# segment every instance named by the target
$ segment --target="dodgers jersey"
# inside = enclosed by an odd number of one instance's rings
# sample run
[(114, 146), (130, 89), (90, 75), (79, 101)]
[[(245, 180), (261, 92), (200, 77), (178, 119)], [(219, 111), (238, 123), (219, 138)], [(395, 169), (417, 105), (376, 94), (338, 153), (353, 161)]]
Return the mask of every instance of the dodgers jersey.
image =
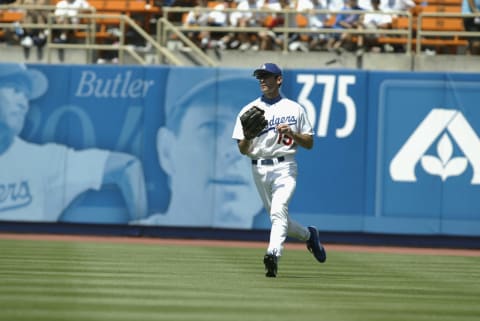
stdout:
[(11, 146), (4, 154), (0, 155), (0, 212), (0, 220), (31, 221), (56, 221), (71, 201), (81, 193), (89, 189), (97, 190), (101, 187), (105, 165), (109, 152), (96, 149), (77, 151), (62, 145), (51, 143), (43, 145), (39, 145), (23, 141), (19, 138), (15, 138)]
[(280, 97), (280, 98), (271, 100), (260, 97), (243, 107), (237, 117), (232, 138), (238, 140), (244, 139), (243, 129), (240, 119), (240, 115), (253, 106), (256, 106), (265, 111), (265, 117), (268, 123), (264, 130), (255, 138), (254, 138), (247, 156), (254, 159), (259, 158), (269, 158), (295, 154), (298, 148), (297, 144), (290, 138), (277, 132), (276, 126), (283, 123), (287, 123), (291, 127), (292, 131), (297, 133), (313, 135), (313, 130), (303, 107), (298, 103), (287, 98)]

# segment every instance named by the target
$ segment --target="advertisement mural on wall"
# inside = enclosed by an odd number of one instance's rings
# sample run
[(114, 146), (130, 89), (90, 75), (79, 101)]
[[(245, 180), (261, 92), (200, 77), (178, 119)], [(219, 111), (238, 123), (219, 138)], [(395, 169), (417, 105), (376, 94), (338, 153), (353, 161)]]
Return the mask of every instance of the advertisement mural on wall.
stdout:
[[(480, 82), (448, 79), (410, 80), (384, 80), (381, 87), (379, 111), (379, 158), (377, 194), (376, 216), (387, 218), (409, 218), (430, 223), (431, 232), (453, 231), (461, 225), (464, 232), (477, 229), (471, 220), (480, 220), (480, 201), (478, 197), (480, 190), (480, 123), (480, 111), (478, 107)], [(445, 224), (451, 220), (456, 224)]]
[[(231, 137), (236, 115), (243, 106), (260, 95), (259, 85), (249, 69), (112, 66), (85, 66), (0, 64), (0, 220), (10, 221), (102, 223), (251, 229), (269, 229), (270, 223), (255, 188), (248, 159), (241, 155)], [(470, 235), (479, 235), (480, 203), (477, 196), (480, 191), (480, 111), (478, 107), (480, 82), (479, 75), (431, 73), (388, 73), (346, 70), (284, 70), (283, 95), (302, 104), (314, 129), (314, 146), (312, 150), (300, 150), (297, 156), (299, 172), (296, 190), (290, 206), (290, 213), (300, 224), (315, 224), (322, 230)]]

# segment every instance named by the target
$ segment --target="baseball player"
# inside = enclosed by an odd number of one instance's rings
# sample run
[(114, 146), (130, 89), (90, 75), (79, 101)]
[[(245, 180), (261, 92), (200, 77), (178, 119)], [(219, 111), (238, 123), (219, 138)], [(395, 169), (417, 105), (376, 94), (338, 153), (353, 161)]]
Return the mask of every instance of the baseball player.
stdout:
[[(323, 263), (326, 259), (326, 252), (319, 240), (318, 230), (314, 226), (304, 227), (289, 217), (288, 206), (296, 186), (297, 168), (295, 157), (298, 146), (308, 149), (313, 148), (313, 131), (302, 106), (291, 100), (281, 96), (280, 89), (283, 79), (281, 70), (276, 64), (266, 63), (254, 71), (253, 75), (258, 79), (263, 95), (243, 107), (237, 117), (232, 137), (237, 141), (240, 153), (251, 158), (253, 176), (258, 191), (270, 218), (272, 224), (269, 243), (264, 259), (264, 263), (267, 277), (276, 277), (278, 262), (281, 256), (287, 236), (295, 238), (306, 242), (308, 249), (319, 262)], [(250, 115), (254, 109), (260, 110), (263, 120), (263, 126), (258, 133), (252, 133), (245, 115)]]
[(41, 145), (28, 142), (19, 137), (25, 122), (25, 118), (30, 106), (30, 101), (40, 97), (46, 92), (48, 85), (46, 76), (34, 69), (30, 70), (19, 64), (8, 64), (0, 66), (0, 169), (0, 220), (53, 222), (58, 220), (64, 210), (77, 196), (88, 190), (98, 190), (104, 184), (116, 184), (122, 193), (132, 219), (146, 216), (147, 202), (142, 166), (138, 159), (131, 155), (98, 149), (75, 150), (63, 145), (52, 143)]

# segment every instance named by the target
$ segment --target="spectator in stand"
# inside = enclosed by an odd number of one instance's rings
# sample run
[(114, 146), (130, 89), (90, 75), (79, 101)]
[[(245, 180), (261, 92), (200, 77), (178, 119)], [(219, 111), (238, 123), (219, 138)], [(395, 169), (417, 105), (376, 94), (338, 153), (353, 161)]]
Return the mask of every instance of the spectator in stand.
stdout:
[[(46, 37), (47, 33), (46, 30), (34, 28), (23, 28), (21, 24), (46, 24), (48, 18), (46, 12), (41, 10), (35, 10), (26, 8), (24, 18), (21, 23), (17, 22), (15, 26), (15, 34), (17, 39), (23, 47), (24, 57), (28, 60), (30, 56), (30, 50), (33, 46), (37, 46), (37, 59), (40, 60), (43, 58), (43, 47), (46, 42)], [(25, 5), (29, 6), (34, 5), (47, 5), (46, 0), (20, 0), (22, 1), (17, 1), (19, 5)]]
[[(380, 0), (380, 9), (385, 12), (390, 12), (394, 11), (405, 12), (405, 13), (410, 12), (415, 15), (417, 6), (414, 0)], [(400, 44), (389, 44), (385, 45), (386, 51), (403, 52), (405, 51), (405, 46)], [(392, 19), (398, 17), (397, 13), (390, 16)]]
[(57, 23), (66, 24), (64, 23), (71, 24), (78, 24), (80, 21), (78, 14), (87, 10), (91, 8), (90, 4), (85, 0), (61, 0), (56, 4), (56, 8), (54, 14), (55, 14)]
[(416, 4), (414, 0), (381, 0), (380, 7), (382, 10), (387, 11), (400, 11), (404, 12), (412, 10), (416, 7)]
[[(262, 20), (262, 25), (270, 29), (282, 25), (284, 21), (282, 14), (278, 11), (282, 11), (282, 3), (278, 0), (264, 0), (263, 4), (259, 5), (261, 9), (269, 10), (269, 12), (263, 13)], [(275, 40), (277, 36), (271, 29), (267, 31), (262, 31), (258, 33), (260, 40), (260, 50), (272, 50), (276, 44)]]
[[(48, 20), (48, 11), (46, 10), (33, 10), (27, 9), (25, 22), (46, 24)], [(17, 3), (25, 5), (45, 6), (50, 4), (50, 1), (46, 0), (20, 0), (22, 1), (17, 1)]]
[[(231, 26), (231, 21), (230, 17), (231, 11), (224, 11), (233, 8), (235, 4), (234, 0), (223, 0), (223, 2), (218, 4), (214, 6), (214, 10), (209, 13), (208, 25), (212, 26), (227, 27)], [(207, 47), (213, 47), (218, 58), (220, 59), (219, 50), (223, 50), (227, 48), (226, 47), (234, 37), (235, 34), (221, 31), (219, 32), (210, 32), (211, 42)]]
[[(79, 13), (87, 12), (91, 7), (87, 0), (61, 0), (56, 4), (56, 8), (54, 13), (56, 22), (56, 24), (68, 24), (77, 25), (80, 23), (80, 19), (78, 16)], [(56, 43), (64, 43), (71, 42), (73, 37), (73, 29), (66, 30), (60, 30), (57, 32), (55, 32), (53, 40)], [(59, 53), (59, 60), (62, 61), (64, 60), (64, 50), (60, 48)]]
[[(383, 11), (380, 8), (380, 0), (371, 0), (371, 5), (372, 9), (365, 13), (362, 18), (358, 28), (360, 29), (377, 30), (387, 29), (391, 28), (391, 24), (392, 20), (391, 15), (379, 13)], [(379, 48), (377, 40), (380, 35), (379, 33), (368, 33), (370, 34), (359, 35), (358, 45), (361, 50), (365, 50), (369, 51), (373, 48)]]
[[(48, 20), (48, 11), (46, 10), (34, 9), (27, 8), (24, 20), (25, 23), (42, 24), (47, 24)], [(40, 6), (44, 6), (49, 4), (49, 1), (45, 0), (20, 0), (22, 1), (17, 1), (18, 4), (29, 6), (33, 5)], [(32, 30), (31, 33), (35, 33), (35, 30)]]
[[(174, 0), (169, 2), (171, 3), (167, 6), (176, 7), (190, 7), (195, 8), (193, 7), (199, 6), (199, 1), (197, 0)], [(184, 12), (169, 12), (167, 16), (165, 17), (171, 22), (180, 24), (184, 22), (183, 17), (184, 16)], [(157, 7), (162, 7), (162, 5), (154, 5)]]
[[(48, 30), (46, 29), (37, 29), (33, 30), (32, 39), (33, 39), (33, 43), (37, 49), (37, 59), (42, 61), (43, 57), (43, 49), (45, 45), (48, 34)], [(30, 21), (36, 24), (48, 24), (48, 10), (43, 11), (41, 10), (30, 10), (26, 12), (29, 17)], [(28, 3), (31, 4), (43, 5), (48, 6), (51, 2), (47, 0), (24, 0), (25, 5)]]
[[(343, 32), (341, 33), (336, 33), (332, 34), (327, 44), (327, 48), (330, 50), (340, 51), (344, 49), (348, 49), (351, 50), (353, 46), (352, 35), (348, 32)], [(342, 13), (337, 14), (333, 28), (336, 29), (355, 29), (359, 26), (360, 22), (360, 13), (344, 13), (340, 12)], [(341, 11), (350, 11), (354, 10), (356, 11), (363, 10), (358, 4), (358, 0), (347, 0), (344, 6)]]
[(373, 10), (372, 3), (371, 5), (371, 0), (358, 0), (358, 6), (362, 8), (362, 9), (366, 11), (370, 11)]
[(329, 0), (328, 2), (328, 6), (329, 10), (334, 11), (339, 11), (343, 8), (345, 4), (345, 0)]
[[(221, 59), (220, 49), (221, 50), (225, 49), (227, 44), (233, 36), (233, 35), (221, 31), (213, 32), (205, 30), (199, 33), (200, 42), (200, 46), (202, 50), (206, 52), (208, 49), (213, 48), (216, 55), (218, 59)], [(202, 24), (205, 23), (206, 26), (217, 27), (225, 27), (229, 26), (229, 13), (224, 10), (232, 7), (233, 0), (224, 0), (223, 2), (218, 4), (205, 16), (200, 15), (198, 18)], [(206, 19), (206, 22), (203, 21)]]
[[(232, 26), (237, 27), (243, 28), (248, 27), (258, 27), (262, 25), (261, 13), (257, 12), (253, 12), (249, 10), (259, 9), (260, 5), (259, 0), (240, 0), (237, 6), (237, 11), (233, 12), (230, 16), (230, 22)], [(251, 48), (253, 50), (259, 50), (258, 42), (258, 38), (256, 33), (252, 32), (246, 32), (244, 33), (237, 33), (238, 47), (242, 52)], [(237, 46), (233, 42), (232, 47), (234, 48)]]
[[(463, 0), (462, 7), (462, 13), (468, 14), (475, 13), (480, 13), (480, 0)], [(476, 17), (464, 17), (464, 27), (466, 31), (476, 32), (480, 32), (480, 15)], [(480, 54), (480, 37), (469, 37), (468, 40), (467, 54)]]
[[(292, 33), (288, 33), (288, 39), (285, 39), (285, 34), (282, 32), (277, 32), (275, 37), (273, 40), (276, 47), (283, 49), (286, 43), (288, 50), (293, 51), (299, 50), (305, 52), (309, 51), (308, 46), (304, 43), (303, 39), (308, 40), (308, 34)], [(280, 0), (281, 5), (283, 10), (288, 10), (291, 12), (285, 12), (281, 14), (282, 20), (279, 25), (290, 28), (302, 28), (307, 26), (307, 23), (301, 19), (297, 19), (297, 15), (292, 10), (297, 10), (298, 2), (297, 0)]]
[[(201, 26), (207, 26), (209, 13), (206, 11), (201, 9), (207, 9), (207, 0), (198, 0), (197, 5), (190, 10), (187, 15), (183, 23), (184, 27)], [(205, 34), (207, 33), (196, 31), (188, 31), (186, 34), (189, 39), (198, 46), (200, 47), (201, 43), (201, 39), (209, 34)]]
[[(306, 19), (306, 27), (312, 30), (321, 28), (325, 28), (329, 17), (328, 13), (318, 12), (314, 12), (317, 10), (324, 10), (328, 9), (327, 0), (298, 0), (297, 3), (296, 9), (303, 14), (297, 17), (297, 21), (302, 18)], [(306, 38), (308, 42), (308, 50), (314, 49), (318, 46), (326, 42), (326, 38), (324, 34), (317, 33), (308, 34), (300, 35), (301, 40)]]

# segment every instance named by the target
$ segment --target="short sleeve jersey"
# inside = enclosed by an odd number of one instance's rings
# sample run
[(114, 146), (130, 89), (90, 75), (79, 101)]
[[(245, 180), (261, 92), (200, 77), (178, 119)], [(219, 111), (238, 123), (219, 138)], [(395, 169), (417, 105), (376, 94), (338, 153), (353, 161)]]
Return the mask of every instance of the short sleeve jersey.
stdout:
[(71, 201), (81, 193), (90, 189), (97, 190), (101, 187), (106, 160), (110, 153), (104, 150), (92, 149), (78, 151), (59, 144), (50, 143), (43, 145), (32, 144), (17, 138), (7, 152), (0, 157), (0, 167), (7, 170), (0, 171), (0, 220), (31, 221), (57, 221), (63, 210)]
[(302, 134), (313, 135), (313, 130), (303, 107), (299, 104), (287, 98), (281, 98), (270, 103), (260, 97), (242, 108), (236, 119), (235, 127), (233, 131), (232, 138), (238, 140), (244, 139), (243, 129), (241, 124), (240, 117), (244, 112), (253, 106), (257, 106), (265, 111), (265, 117), (268, 123), (264, 130), (253, 140), (248, 155), (251, 158), (270, 158), (296, 154), (298, 146), (291, 137), (278, 133), (276, 129), (277, 125), (284, 123), (288, 124), (294, 132)]

